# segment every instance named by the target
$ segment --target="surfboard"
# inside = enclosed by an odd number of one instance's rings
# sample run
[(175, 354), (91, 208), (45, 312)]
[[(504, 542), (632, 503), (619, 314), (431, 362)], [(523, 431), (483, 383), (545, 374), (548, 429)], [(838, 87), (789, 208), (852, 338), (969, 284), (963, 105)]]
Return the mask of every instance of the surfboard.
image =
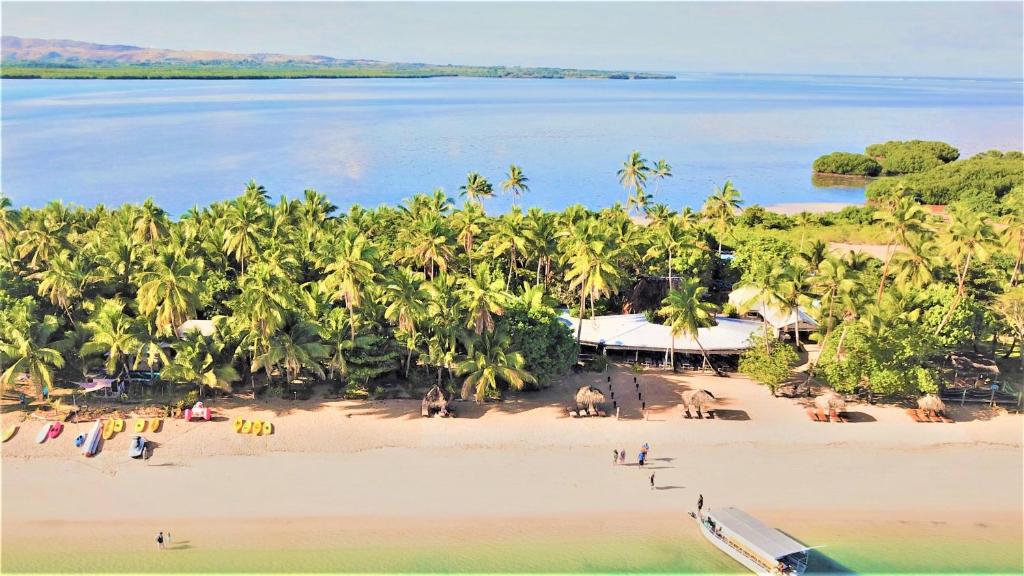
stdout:
[(18, 429), (18, 425), (12, 425), (5, 430), (3, 434), (3, 442), (10, 440), (14, 436)]
[(82, 448), (83, 454), (88, 457), (95, 455), (98, 450), (100, 440), (102, 432), (103, 425), (101, 421), (98, 419), (88, 434)]
[(254, 435), (258, 435), (262, 432), (263, 425), (262, 421), (257, 420), (253, 422), (252, 428), (252, 432)]
[(114, 432), (114, 427), (113, 420), (108, 420), (103, 424), (102, 431), (102, 436), (104, 440), (109, 440), (113, 436)]
[(46, 423), (40, 430), (36, 438), (36, 443), (43, 443), (49, 436), (51, 425), (50, 423)]

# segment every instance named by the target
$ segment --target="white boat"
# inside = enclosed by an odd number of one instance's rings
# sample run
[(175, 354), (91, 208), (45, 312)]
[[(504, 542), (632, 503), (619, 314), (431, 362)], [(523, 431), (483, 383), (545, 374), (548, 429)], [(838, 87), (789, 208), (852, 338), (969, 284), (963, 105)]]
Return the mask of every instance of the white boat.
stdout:
[(705, 513), (690, 514), (697, 522), (702, 533), (712, 544), (755, 574), (770, 576), (801, 576), (806, 569), (809, 548), (777, 530), (768, 526), (739, 509), (730, 507), (709, 510)]

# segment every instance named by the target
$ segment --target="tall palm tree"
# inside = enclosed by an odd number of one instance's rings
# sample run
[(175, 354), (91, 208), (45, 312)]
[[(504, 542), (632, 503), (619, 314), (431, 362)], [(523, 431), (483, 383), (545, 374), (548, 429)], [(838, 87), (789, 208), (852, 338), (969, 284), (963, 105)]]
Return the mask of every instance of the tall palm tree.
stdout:
[(165, 334), (169, 334), (186, 320), (195, 317), (199, 301), (199, 282), (200, 268), (197, 262), (183, 255), (166, 250), (148, 263), (148, 269), (139, 275), (140, 288), (138, 292), (139, 312), (145, 315), (153, 315), (158, 331)]
[(161, 371), (161, 378), (170, 381), (187, 382), (196, 384), (202, 394), (203, 387), (215, 388), (223, 390), (230, 390), (231, 384), (240, 378), (229, 357), (225, 357), (223, 345), (213, 337), (205, 336), (197, 331), (190, 331), (171, 345), (175, 352), (173, 361)]
[(478, 204), (467, 202), (462, 209), (455, 212), (450, 219), (450, 223), (456, 234), (456, 240), (463, 247), (471, 269), (473, 265), (472, 258), (475, 238), (482, 232), (482, 228), (486, 221), (482, 209)]
[(251, 202), (242, 201), (232, 204), (225, 216), (224, 221), (225, 232), (223, 248), (224, 252), (232, 257), (239, 263), (241, 273), (245, 274), (246, 262), (259, 252), (262, 243), (261, 239), (266, 237), (267, 231), (264, 205)]
[(407, 344), (407, 355), (405, 373), (408, 376), (417, 335), (417, 325), (426, 315), (429, 295), (423, 287), (423, 274), (404, 268), (399, 268), (390, 276), (384, 292), (384, 300), (387, 304), (384, 314), (385, 319), (393, 323), (406, 338)]
[(0, 356), (12, 362), (0, 376), (0, 382), (5, 387), (13, 386), (20, 374), (27, 373), (35, 389), (38, 398), (43, 398), (53, 386), (53, 371), (64, 367), (63, 347), (59, 337), (60, 325), (56, 317), (47, 314), (41, 322), (32, 322), (23, 330), (19, 329), (11, 330), (0, 342)]
[(795, 344), (797, 349), (801, 349), (800, 330), (801, 317), (800, 312), (800, 306), (809, 302), (813, 291), (812, 280), (809, 269), (798, 261), (788, 264), (782, 268), (778, 281), (778, 292), (787, 306), (794, 321)]
[(508, 259), (508, 274), (506, 278), (506, 289), (518, 270), (517, 264), (519, 255), (525, 255), (528, 247), (527, 223), (518, 207), (503, 215), (496, 221), (490, 237), (482, 247), (485, 254), (489, 254), (497, 261)]
[(938, 335), (951, 318), (953, 313), (965, 296), (966, 284), (972, 263), (981, 263), (987, 261), (993, 248), (997, 245), (998, 239), (988, 214), (969, 212), (965, 210), (956, 210), (952, 216), (952, 220), (944, 234), (942, 244), (945, 255), (956, 271), (957, 281), (957, 292), (945, 315), (934, 333)]
[(505, 288), (506, 283), (500, 274), (494, 273), (488, 264), (479, 264), (473, 276), (458, 279), (459, 288), (458, 293), (468, 314), (467, 327), (471, 329), (478, 335), (493, 331), (495, 326), (494, 317), (502, 315), (509, 296)]
[(823, 306), (827, 311), (826, 330), (822, 340), (822, 346), (828, 338), (834, 326), (835, 310), (836, 305), (847, 306), (852, 305), (852, 295), (858, 287), (857, 278), (855, 272), (847, 266), (844, 260), (830, 255), (818, 265), (817, 272), (812, 279), (812, 283)]
[(513, 206), (516, 206), (521, 195), (529, 190), (528, 184), (529, 178), (525, 176), (520, 167), (514, 164), (511, 164), (505, 180), (501, 182), (501, 186), (504, 192), (513, 194)]
[[(762, 317), (765, 335), (773, 333), (768, 324), (767, 313), (772, 310), (784, 311), (789, 308), (789, 302), (783, 291), (782, 285), (784, 281), (784, 268), (776, 267), (768, 274), (761, 275), (758, 279), (742, 284), (740, 288), (750, 289), (751, 297), (746, 301), (741, 303), (739, 307), (741, 312), (756, 309)], [(765, 343), (766, 352), (769, 348), (768, 339), (766, 336)]]
[(254, 358), (251, 371), (265, 369), (268, 379), (272, 379), (273, 368), (282, 368), (285, 374), (286, 383), (290, 383), (297, 378), (302, 369), (309, 370), (321, 378), (326, 377), (319, 362), (328, 356), (330, 349), (321, 340), (318, 327), (313, 323), (295, 318), (291, 318), (288, 326), (272, 336), (264, 353)]
[(65, 314), (74, 327), (75, 321), (72, 311), (73, 304), (82, 298), (84, 289), (90, 280), (90, 276), (83, 266), (82, 257), (73, 257), (69, 251), (63, 251), (51, 259), (47, 267), (28, 277), (39, 281), (37, 291), (40, 297), (45, 297), (54, 305), (60, 308)]
[(590, 297), (593, 309), (593, 301), (600, 296), (611, 294), (617, 290), (621, 279), (620, 267), (615, 263), (622, 250), (614, 239), (605, 233), (595, 221), (578, 225), (569, 243), (569, 249), (565, 251), (568, 267), (564, 276), (571, 289), (578, 289), (580, 294), (580, 305), (579, 324), (577, 332), (577, 345), (581, 340), (582, 321), (585, 316), (586, 297)]
[(650, 171), (648, 164), (639, 151), (633, 151), (617, 172), (620, 184), (628, 191), (633, 190), (627, 201), (627, 209), (634, 207), (641, 209), (646, 205), (647, 196), (644, 192), (646, 181)]
[(880, 303), (893, 255), (900, 245), (906, 245), (911, 235), (925, 233), (929, 230), (926, 224), (926, 214), (921, 206), (909, 195), (903, 195), (888, 209), (876, 213), (875, 218), (890, 235), (891, 248), (883, 266), (876, 301)]
[(558, 239), (559, 235), (558, 220), (554, 214), (532, 207), (527, 213), (526, 228), (523, 232), (527, 242), (527, 248), (525, 252), (526, 256), (536, 258), (536, 275), (535, 282), (547, 284), (551, 278), (553, 260), (558, 252)]
[(134, 224), (134, 236), (139, 242), (152, 245), (159, 241), (166, 236), (168, 229), (168, 220), (165, 212), (155, 204), (151, 198), (147, 198), (139, 209), (135, 217)]
[(336, 374), (342, 377), (347, 377), (349, 373), (349, 360), (355, 350), (371, 345), (375, 340), (365, 335), (356, 335), (351, 328), (351, 319), (342, 308), (333, 308), (327, 314), (320, 328), (320, 337), (327, 348), (326, 363), (328, 369), (327, 378), (334, 379)]
[(465, 184), (460, 187), (460, 196), (464, 197), (470, 202), (476, 203), (483, 209), (483, 199), (493, 197), (493, 188), (486, 178), (475, 172), (470, 172), (467, 176), (467, 180)]
[(110, 375), (115, 376), (121, 373), (127, 373), (129, 369), (129, 359), (140, 351), (140, 327), (138, 321), (126, 312), (124, 302), (118, 299), (98, 301), (92, 316), (84, 327), (92, 333), (91, 337), (81, 348), (81, 357), (103, 356), (105, 370)]
[(325, 282), (327, 289), (333, 292), (334, 298), (344, 302), (350, 316), (350, 326), (353, 340), (356, 335), (357, 325), (356, 318), (357, 310), (361, 304), (364, 287), (373, 281), (377, 276), (375, 269), (377, 250), (373, 245), (369, 244), (366, 236), (353, 227), (349, 226), (345, 228), (336, 245), (335, 250), (326, 269), (327, 276)]
[(405, 246), (396, 253), (398, 262), (413, 264), (423, 268), (428, 278), (433, 278), (436, 270), (445, 271), (454, 255), (449, 243), (450, 232), (447, 228), (445, 220), (440, 215), (430, 214), (423, 214), (399, 232), (399, 245)]
[(1002, 222), (1005, 227), (1002, 233), (1003, 234), (1004, 246), (1008, 253), (1012, 254), (1014, 258), (1014, 264), (1009, 283), (1011, 287), (1016, 286), (1021, 275), (1022, 263), (1024, 263), (1024, 206), (1016, 206), (1003, 218)]
[(716, 188), (713, 194), (708, 197), (702, 209), (703, 215), (712, 222), (713, 227), (718, 231), (718, 256), (721, 257), (723, 240), (734, 220), (742, 204), (741, 194), (728, 179), (721, 188)]
[(660, 192), (660, 184), (663, 179), (673, 177), (672, 166), (664, 159), (658, 159), (650, 170), (650, 176), (657, 184), (655, 192), (655, 196)]
[(895, 271), (894, 277), (898, 283), (907, 284), (919, 288), (923, 288), (930, 284), (935, 278), (935, 271), (942, 266), (942, 261), (937, 243), (921, 235), (909, 236), (905, 249), (893, 254), (891, 263)]
[(657, 313), (666, 316), (671, 332), (670, 363), (675, 371), (674, 354), (676, 336), (685, 335), (693, 338), (700, 350), (706, 365), (712, 366), (703, 347), (698, 338), (698, 328), (714, 325), (714, 309), (712, 305), (703, 301), (705, 289), (696, 278), (682, 278), (677, 288), (670, 291), (662, 301), (662, 306)]
[(483, 402), (488, 396), (497, 393), (499, 380), (504, 382), (514, 389), (522, 389), (525, 383), (536, 383), (536, 378), (524, 369), (525, 361), (520, 352), (509, 352), (509, 337), (504, 330), (481, 334), (478, 339), (472, 339), (467, 342), (467, 356), (457, 367), (457, 373), (466, 377), (463, 383), (461, 394), (464, 399), (468, 399), (471, 394), (477, 402)]

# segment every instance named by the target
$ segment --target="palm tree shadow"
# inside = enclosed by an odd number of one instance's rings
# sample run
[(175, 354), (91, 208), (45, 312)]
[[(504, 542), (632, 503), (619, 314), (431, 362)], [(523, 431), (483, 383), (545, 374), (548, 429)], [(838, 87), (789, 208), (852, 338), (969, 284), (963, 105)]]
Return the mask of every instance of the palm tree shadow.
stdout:
[(667, 486), (656, 486), (655, 489), (656, 490), (660, 491), (665, 490), (670, 490), (685, 489), (685, 486), (682, 486), (671, 485)]

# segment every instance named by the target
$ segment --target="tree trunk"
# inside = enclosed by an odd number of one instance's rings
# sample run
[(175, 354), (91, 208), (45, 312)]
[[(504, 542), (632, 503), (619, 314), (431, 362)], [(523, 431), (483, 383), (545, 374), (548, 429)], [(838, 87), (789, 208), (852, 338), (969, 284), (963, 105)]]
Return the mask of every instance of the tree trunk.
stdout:
[(578, 350), (580, 348), (581, 342), (582, 322), (585, 310), (585, 303), (586, 299), (585, 288), (585, 283), (581, 283), (581, 289), (580, 312), (578, 320), (577, 343)]
[(675, 338), (676, 338), (674, 330), (671, 335), (670, 356), (670, 364), (673, 372), (677, 371), (674, 361)]
[(936, 329), (933, 335), (937, 336), (951, 319), (953, 314), (963, 298), (965, 289), (965, 284), (971, 259), (971, 254), (968, 254), (965, 263), (964, 269), (962, 274), (958, 280), (958, 288), (957, 293), (948, 309), (944, 315), (942, 320)]
[(800, 328), (799, 326), (800, 322), (799, 307), (794, 307), (794, 314), (796, 318), (796, 321), (794, 325), (795, 332), (796, 348), (799, 353), (801, 347), (800, 334)]
[(694, 338), (695, 342), (697, 343), (700, 350), (705, 363), (716, 373), (714, 374), (721, 376), (721, 374), (717, 368), (711, 363), (705, 350), (697, 337), (695, 333)]
[(886, 259), (881, 273), (881, 277), (878, 291), (875, 304), (880, 303), (883, 293), (890, 264), (896, 250), (894, 245), (893, 248), (889, 253)]

